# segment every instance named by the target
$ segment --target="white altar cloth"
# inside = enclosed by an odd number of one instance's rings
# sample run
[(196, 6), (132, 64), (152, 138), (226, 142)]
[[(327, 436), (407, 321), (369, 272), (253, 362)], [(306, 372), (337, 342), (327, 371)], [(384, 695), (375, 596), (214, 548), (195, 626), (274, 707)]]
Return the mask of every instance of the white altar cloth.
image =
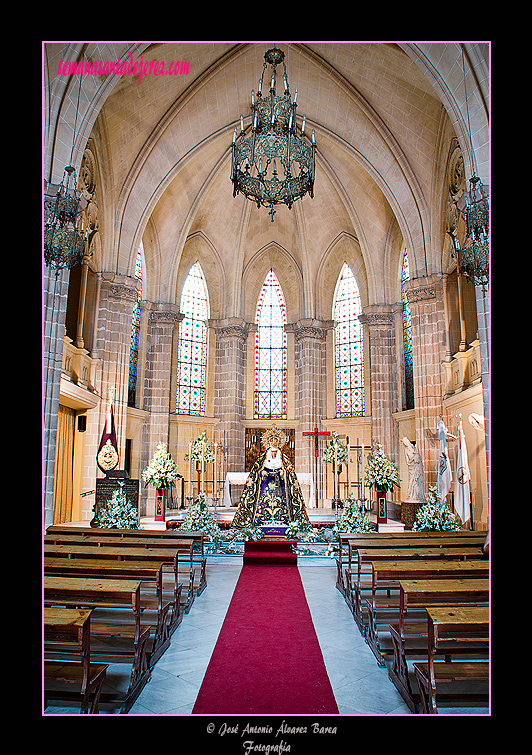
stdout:
[[(250, 473), (246, 472), (229, 472), (226, 476), (224, 487), (224, 507), (231, 507), (230, 486), (232, 484), (237, 484), (244, 485)], [(309, 473), (297, 473), (297, 478), (301, 486), (302, 485), (309, 485), (310, 489), (308, 502), (306, 502), (307, 507), (311, 508), (315, 506), (315, 489), (313, 475)]]

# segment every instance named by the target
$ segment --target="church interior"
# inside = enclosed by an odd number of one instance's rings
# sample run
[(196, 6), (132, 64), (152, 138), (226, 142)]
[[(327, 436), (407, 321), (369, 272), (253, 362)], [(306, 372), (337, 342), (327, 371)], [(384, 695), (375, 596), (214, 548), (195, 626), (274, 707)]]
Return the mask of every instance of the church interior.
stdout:
[[(221, 527), (230, 528), (249, 474), (264, 448), (260, 439), (274, 426), (288, 440), (283, 450), (296, 473), (310, 524), (333, 527), (345, 498), (361, 499), (376, 531), (404, 536), (430, 489), (439, 485), (443, 425), (453, 480), (445, 499), (452, 512), (466, 447), (468, 494), (461, 536), (484, 538), (490, 527), (489, 263), (479, 254), (469, 212), (480, 187), (485, 207), (490, 187), (489, 42), (186, 42), (43, 42), (43, 156), (45, 228), (56, 209), (59, 190), (78, 199), (74, 252), (46, 251), (43, 266), (43, 531), (90, 528), (98, 507), (98, 487), (111, 477), (99, 461), (103, 435), (112, 418), (117, 480), (138, 481), (136, 503), (141, 530), (161, 536), (182, 520), (199, 494)], [(196, 597), (129, 713), (189, 715), (240, 574), (241, 557), (208, 555), (206, 561), (208, 587)], [(335, 561), (318, 557), (299, 568), (330, 679), (342, 665), (340, 689), (354, 688), (339, 651), (348, 644), (354, 678), (363, 653), (374, 688), (359, 693), (366, 701), (396, 695), (387, 705), (365, 708), (333, 689), (340, 714), (417, 713), (382, 671), (355, 621), (356, 611), (338, 585)], [(398, 483), (387, 493), (385, 525), (363, 472), (377, 443), (398, 473)], [(143, 481), (143, 473), (161, 443), (175, 462), (180, 476), (167, 497)], [(144, 697), (164, 681), (171, 686), (183, 680), (195, 694), (158, 703)], [(415, 450), (423, 473), (422, 494), (413, 499), (407, 447)], [(347, 447), (348, 463), (323, 463), (327, 446), (336, 436)], [(214, 461), (189, 457), (199, 437), (216, 449)], [(201, 657), (203, 668), (170, 669), (171, 652), (178, 658)], [(485, 713), (489, 707), (454, 708), (450, 712)], [(51, 703), (45, 713), (77, 712)], [(327, 615), (335, 617), (339, 635), (335, 638)]]

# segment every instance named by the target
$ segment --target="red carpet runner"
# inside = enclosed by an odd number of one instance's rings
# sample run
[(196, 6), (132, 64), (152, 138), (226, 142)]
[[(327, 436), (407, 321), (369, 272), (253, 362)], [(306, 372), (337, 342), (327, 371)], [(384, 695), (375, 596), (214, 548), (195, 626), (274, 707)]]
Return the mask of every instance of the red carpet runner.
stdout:
[(264, 551), (262, 563), (249, 563), (246, 558), (192, 714), (337, 714), (338, 710), (327, 674), (301, 581), (297, 565), (264, 565)]

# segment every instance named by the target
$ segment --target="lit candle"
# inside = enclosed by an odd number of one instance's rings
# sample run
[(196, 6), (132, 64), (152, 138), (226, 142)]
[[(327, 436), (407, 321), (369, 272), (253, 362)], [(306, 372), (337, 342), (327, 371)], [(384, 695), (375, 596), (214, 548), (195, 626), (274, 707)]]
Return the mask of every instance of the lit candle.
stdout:
[(252, 103), (253, 107), (255, 103), (255, 94), (253, 88), (252, 90)]
[(240, 118), (241, 126), (241, 132), (244, 133), (244, 126), (243, 121), (243, 117), (241, 114)]
[(304, 133), (306, 120), (306, 116), (304, 116), (303, 119), (301, 130), (301, 134), (303, 135)]
[(315, 145), (315, 131), (313, 128), (312, 133), (312, 144)]
[(296, 104), (297, 100), (298, 91), (297, 86), (295, 89), (294, 104)]
[(271, 89), (274, 89), (275, 87), (275, 70), (272, 74), (271, 81)]
[(292, 114), (291, 112), (289, 120), (288, 129), (290, 132), (292, 125)]

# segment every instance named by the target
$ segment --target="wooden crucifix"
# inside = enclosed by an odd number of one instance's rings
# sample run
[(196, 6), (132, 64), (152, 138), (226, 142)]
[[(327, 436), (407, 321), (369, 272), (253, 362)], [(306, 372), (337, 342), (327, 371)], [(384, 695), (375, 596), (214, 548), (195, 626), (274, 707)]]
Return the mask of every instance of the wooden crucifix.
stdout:
[(302, 435), (305, 436), (314, 436), (314, 466), (315, 500), (315, 507), (318, 508), (318, 479), (317, 468), (319, 453), (319, 449), (318, 445), (320, 436), (329, 436), (330, 432), (326, 431), (322, 432), (319, 432), (316, 426), (312, 432), (303, 432)]

